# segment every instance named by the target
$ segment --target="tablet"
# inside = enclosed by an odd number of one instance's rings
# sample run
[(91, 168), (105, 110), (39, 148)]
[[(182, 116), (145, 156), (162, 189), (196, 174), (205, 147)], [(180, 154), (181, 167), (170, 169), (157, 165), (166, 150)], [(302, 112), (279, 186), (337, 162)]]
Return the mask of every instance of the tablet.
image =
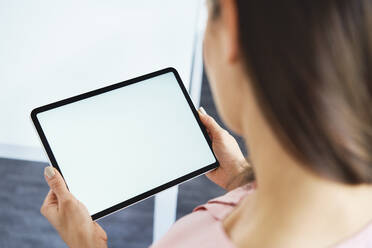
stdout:
[(70, 192), (85, 205), (94, 220), (112, 213), (153, 195), (159, 192), (216, 168), (219, 164), (211, 148), (211, 142), (194, 106), (176, 70), (171, 67), (162, 70), (46, 105), (35, 109), (31, 113), (31, 118), (52, 166), (56, 168), (62, 175)]

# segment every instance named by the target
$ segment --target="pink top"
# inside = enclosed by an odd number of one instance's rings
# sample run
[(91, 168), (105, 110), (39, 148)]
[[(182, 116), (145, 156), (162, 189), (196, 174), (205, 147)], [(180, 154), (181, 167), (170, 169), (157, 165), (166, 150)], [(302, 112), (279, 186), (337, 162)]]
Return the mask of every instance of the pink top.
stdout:
[[(222, 196), (213, 199), (202, 205), (195, 208), (191, 214), (185, 216), (177, 221), (163, 238), (151, 246), (151, 248), (163, 248), (174, 247), (181, 248), (200, 247), (207, 248), (211, 247), (216, 248), (220, 247), (227, 248), (236, 248), (224, 231), (222, 221), (244, 197), (251, 193), (254, 189), (253, 184), (248, 184), (229, 192)], [(362, 248), (372, 247), (372, 223), (358, 233), (334, 246), (336, 248)]]

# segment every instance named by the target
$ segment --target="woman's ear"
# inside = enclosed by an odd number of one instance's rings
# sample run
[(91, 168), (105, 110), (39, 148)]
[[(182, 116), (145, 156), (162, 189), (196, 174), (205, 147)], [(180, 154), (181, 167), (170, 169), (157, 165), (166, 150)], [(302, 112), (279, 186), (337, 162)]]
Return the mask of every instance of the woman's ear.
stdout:
[(223, 41), (223, 52), (228, 63), (235, 63), (238, 59), (239, 44), (238, 23), (238, 13), (236, 4), (236, 0), (220, 0), (221, 6), (221, 18)]

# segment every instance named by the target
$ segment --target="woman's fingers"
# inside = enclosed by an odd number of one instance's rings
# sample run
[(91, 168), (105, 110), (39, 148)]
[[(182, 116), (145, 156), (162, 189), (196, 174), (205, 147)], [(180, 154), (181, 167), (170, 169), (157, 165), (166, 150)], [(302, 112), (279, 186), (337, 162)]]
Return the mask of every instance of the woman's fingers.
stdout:
[(69, 194), (69, 192), (62, 177), (58, 171), (51, 166), (49, 166), (44, 169), (44, 175), (47, 182), (50, 188), (50, 190), (48, 193), (40, 210), (41, 214), (46, 217), (51, 224), (55, 226), (58, 222), (58, 204), (61, 199), (66, 198)]
[(101, 238), (105, 241), (107, 241), (108, 238), (106, 233), (102, 227), (96, 222), (94, 222), (94, 224), (99, 231), (100, 235), (101, 233)]
[(87, 244), (83, 247), (107, 247), (107, 236), (103, 229), (98, 224), (94, 223), (86, 207), (80, 202), (69, 192), (62, 176), (55, 168), (49, 166), (44, 169), (45, 179), (51, 189), (45, 199), (40, 211), (58, 232), (69, 247), (82, 247), (82, 244)]
[(56, 221), (57, 220), (53, 217), (57, 215), (57, 205), (58, 203), (57, 198), (53, 191), (51, 190), (50, 189), (41, 207), (40, 211), (43, 216), (45, 216), (53, 225)]
[(51, 190), (54, 192), (58, 199), (62, 198), (70, 194), (63, 179), (59, 172), (54, 168), (51, 166), (49, 166), (44, 169), (45, 178)]
[(218, 135), (222, 135), (222, 134), (227, 131), (221, 127), (212, 117), (207, 114), (203, 107), (200, 107), (198, 113), (199, 111), (199, 115), (202, 122), (207, 129), (207, 130), (210, 134), (212, 137), (212, 138), (217, 136)]
[(47, 195), (44, 200), (43, 205), (44, 206), (56, 205), (58, 202), (58, 200), (56, 196), (52, 190), (49, 190), (49, 191)]

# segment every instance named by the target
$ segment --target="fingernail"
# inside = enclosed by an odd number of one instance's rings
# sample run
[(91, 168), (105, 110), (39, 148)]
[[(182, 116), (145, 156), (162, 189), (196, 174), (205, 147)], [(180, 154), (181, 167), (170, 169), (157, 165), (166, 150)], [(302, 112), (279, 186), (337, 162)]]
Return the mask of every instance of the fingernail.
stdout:
[(202, 114), (207, 115), (207, 114), (204, 108), (202, 107), (200, 107), (199, 110)]
[(54, 168), (51, 166), (47, 166), (46, 168), (45, 166), (44, 173), (49, 179), (53, 177), (55, 174)]

